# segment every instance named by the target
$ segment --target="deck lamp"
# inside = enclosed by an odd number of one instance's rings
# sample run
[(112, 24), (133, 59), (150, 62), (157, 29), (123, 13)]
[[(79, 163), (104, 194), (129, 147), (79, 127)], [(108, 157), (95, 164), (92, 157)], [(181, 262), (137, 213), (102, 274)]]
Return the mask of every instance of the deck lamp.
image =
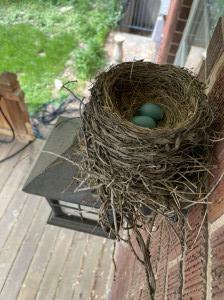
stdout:
[[(82, 189), (77, 189), (80, 183), (76, 178), (78, 171), (78, 167), (71, 163), (76, 159), (78, 161), (81, 157), (72, 157), (74, 154), (74, 148), (78, 139), (78, 133), (80, 126), (80, 118), (74, 118), (60, 117), (53, 129), (33, 167), (31, 172), (23, 188), (24, 192), (41, 196), (47, 200), (52, 210), (48, 220), (48, 224), (59, 226), (107, 238), (114, 239), (115, 237), (113, 234), (100, 226), (98, 214), (100, 207), (100, 201), (94, 190), (84, 186)], [(113, 216), (112, 211), (108, 211), (108, 219), (113, 225)]]

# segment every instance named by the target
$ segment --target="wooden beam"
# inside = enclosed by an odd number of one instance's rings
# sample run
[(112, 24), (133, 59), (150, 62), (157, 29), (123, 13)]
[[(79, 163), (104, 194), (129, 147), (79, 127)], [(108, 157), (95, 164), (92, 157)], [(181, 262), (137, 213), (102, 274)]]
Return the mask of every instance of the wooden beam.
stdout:
[(6, 72), (0, 75), (0, 106), (3, 113), (0, 112), (0, 135), (5, 136), (12, 136), (12, 131), (9, 125), (4, 116), (4, 114), (12, 126), (15, 133), (16, 138), (21, 141), (30, 141), (34, 139), (32, 128), (29, 117), (24, 100), (24, 94), (19, 85), (16, 74)]

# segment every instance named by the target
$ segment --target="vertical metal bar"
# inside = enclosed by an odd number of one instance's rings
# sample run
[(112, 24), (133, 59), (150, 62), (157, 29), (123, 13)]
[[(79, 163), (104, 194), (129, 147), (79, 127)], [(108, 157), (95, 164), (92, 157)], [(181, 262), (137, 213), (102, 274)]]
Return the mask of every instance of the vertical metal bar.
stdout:
[(133, 1), (131, 1), (133, 0), (129, 1), (129, 3), (127, 11), (128, 14), (127, 23), (126, 25), (129, 27), (132, 23), (133, 12), (132, 14), (133, 10)]
[(142, 0), (142, 2), (141, 9), (139, 13), (140, 13), (140, 26), (141, 28), (145, 28), (145, 22), (144, 24), (145, 19), (144, 18), (144, 14), (143, 14), (146, 9), (145, 4), (146, 6), (145, 0)]
[(140, 30), (145, 31), (152, 31), (151, 28), (152, 20), (154, 20), (155, 16), (156, 13), (157, 15), (158, 9), (157, 11), (158, 4), (157, 0), (156, 1), (152, 0), (128, 0), (128, 6), (126, 1), (126, 9), (124, 9), (124, 16), (122, 21), (121, 22), (121, 27), (126, 28), (131, 28)]
[(145, 13), (147, 12), (148, 6), (147, 4), (148, 0), (142, 0), (143, 4), (142, 3), (142, 8), (140, 13), (141, 13), (140, 17), (141, 21), (141, 28), (147, 28), (147, 25), (143, 22), (146, 20), (145, 17)]
[(142, 0), (136, 0), (136, 2), (135, 11), (136, 13), (135, 18), (136, 16), (135, 20), (135, 24), (133, 24), (137, 27), (140, 27), (140, 21), (141, 23), (140, 16), (141, 6)]
[(133, 4), (133, 16), (132, 21), (130, 25), (133, 26), (137, 25), (136, 24), (137, 14), (137, 2), (132, 0)]
[[(142, 2), (141, 16), (140, 14), (141, 24), (141, 28), (144, 29), (148, 27), (147, 24), (146, 22), (145, 24), (146, 19), (148, 15), (148, 3), (146, 3), (150, 0), (142, 0), (143, 4)], [(147, 14), (145, 17), (146, 12)]]
[(148, 17), (147, 28), (150, 32), (151, 31), (151, 27), (152, 21), (154, 18), (154, 14), (158, 12), (157, 11), (155, 12), (156, 7), (157, 3), (156, 2), (158, 1), (153, 1), (149, 0), (150, 3), (149, 4), (147, 7), (147, 11), (146, 9), (145, 14), (147, 14)]
[(46, 199), (51, 207), (55, 214), (55, 215), (59, 216), (64, 215), (64, 213), (61, 208), (58, 200), (54, 200), (46, 198)]

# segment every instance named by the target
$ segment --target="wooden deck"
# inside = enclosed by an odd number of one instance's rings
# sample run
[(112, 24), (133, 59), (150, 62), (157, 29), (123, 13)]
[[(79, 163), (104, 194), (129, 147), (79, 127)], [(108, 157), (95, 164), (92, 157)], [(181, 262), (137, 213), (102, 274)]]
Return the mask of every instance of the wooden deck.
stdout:
[[(23, 193), (21, 189), (30, 170), (31, 166), (43, 144), (39, 139), (24, 151), (17, 156), (5, 162), (0, 165), (0, 300), (34, 300), (76, 300), (80, 299), (85, 300), (108, 299), (113, 275), (113, 269), (111, 257), (113, 242), (108, 240), (77, 232), (45, 224), (51, 210), (44, 199)], [(0, 159), (19, 149), (22, 145), (18, 143), (7, 145), (0, 144)]]

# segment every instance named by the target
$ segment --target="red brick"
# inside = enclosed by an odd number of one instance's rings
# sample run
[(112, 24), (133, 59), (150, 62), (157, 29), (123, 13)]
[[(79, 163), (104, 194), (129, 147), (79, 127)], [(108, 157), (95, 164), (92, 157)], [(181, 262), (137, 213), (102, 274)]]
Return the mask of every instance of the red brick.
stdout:
[(180, 12), (179, 17), (180, 19), (184, 19), (184, 20), (188, 19), (189, 14), (190, 10), (190, 7), (182, 7)]
[[(183, 293), (184, 291), (183, 299), (191, 299), (204, 300), (206, 293), (206, 284), (207, 250), (207, 223), (205, 222), (202, 227), (202, 229), (199, 234), (198, 239), (195, 243), (192, 250), (188, 249), (186, 250), (184, 264), (184, 286)], [(186, 227), (186, 240), (190, 248), (193, 245), (202, 221), (204, 216), (205, 211), (203, 206), (199, 206), (199, 205), (189, 211), (188, 218), (189, 222), (192, 229)]]
[(169, 255), (169, 261), (172, 261), (173, 260), (182, 254), (182, 248), (180, 243), (179, 242), (177, 243), (176, 244), (172, 246), (170, 244)]
[(224, 298), (224, 293), (222, 292), (218, 293), (218, 292), (214, 295), (212, 295), (212, 300), (223, 300)]
[(183, 295), (183, 300), (204, 300), (206, 299), (205, 296), (204, 292), (201, 291), (197, 289), (196, 289), (192, 291), (190, 296), (188, 295)]
[(125, 299), (125, 295), (129, 289), (131, 279), (132, 269), (134, 265), (135, 259), (134, 255), (133, 255), (128, 247), (128, 245), (121, 242), (121, 243), (118, 244), (118, 252), (119, 254), (116, 261), (117, 265), (116, 281), (113, 282), (111, 300), (116, 299)]
[(212, 256), (211, 261), (212, 281), (212, 299), (224, 299), (220, 297), (224, 295), (224, 224), (222, 227), (218, 229), (212, 234), (211, 239), (211, 248)]
[(194, 0), (183, 0), (182, 5), (189, 6), (191, 6), (193, 1)]
[[(222, 132), (224, 128), (223, 113), (224, 115), (224, 65), (216, 75), (216, 80), (209, 94), (209, 98), (211, 103), (216, 109), (216, 121), (214, 125), (215, 130)], [(224, 214), (224, 181), (222, 180), (209, 199), (209, 200), (213, 204), (209, 206), (209, 210), (208, 217), (210, 222), (213, 222), (217, 219)], [(213, 155), (214, 157), (214, 163), (219, 167), (213, 171), (214, 175), (215, 175), (214, 182), (218, 179), (223, 172), (224, 168), (224, 141), (215, 144)], [(219, 49), (218, 53), (224, 52), (224, 35), (222, 38), (222, 35), (217, 33), (217, 37), (213, 40), (214, 44), (209, 46), (210, 48), (210, 53), (212, 50), (212, 45), (215, 50)], [(222, 46), (218, 45), (217, 49), (214, 47), (215, 41), (217, 45), (217, 43), (220, 41), (222, 42)], [(219, 23), (219, 25), (224, 28), (224, 21)], [(216, 61), (217, 57), (213, 57), (213, 59), (208, 58), (214, 62)], [(217, 32), (218, 25), (217, 27), (215, 32)], [(211, 69), (213, 66), (211, 62)]]
[(167, 59), (167, 63), (170, 64), (172, 64), (174, 62), (175, 56), (173, 55), (168, 55)]
[(170, 239), (168, 231), (166, 226), (163, 226), (162, 231), (161, 240), (161, 244), (160, 255), (158, 264), (157, 268), (156, 293), (155, 298), (159, 300), (160, 299), (164, 299), (164, 295), (166, 291), (166, 279), (168, 259), (168, 255)]
[(157, 269), (157, 266), (160, 259), (160, 253), (162, 245), (162, 231), (163, 227), (161, 223), (161, 219), (159, 218), (158, 217), (155, 221), (155, 228), (157, 228), (156, 232), (153, 232), (152, 234), (150, 251), (151, 255), (151, 261), (154, 271)]
[[(188, 219), (191, 229), (186, 226), (181, 228), (181, 232), (185, 232), (185, 238), (186, 246), (183, 264), (183, 273), (181, 269), (181, 262), (169, 269), (169, 262), (175, 260), (181, 253), (182, 249), (177, 239), (171, 230), (167, 230), (167, 224), (163, 222), (161, 217), (156, 219), (157, 231), (152, 234), (150, 251), (153, 269), (157, 277), (156, 283), (157, 285), (156, 300), (164, 300), (166, 294), (168, 299), (199, 300), (206, 300), (206, 288), (208, 238), (207, 223), (205, 222), (202, 227), (200, 233), (199, 231), (206, 207), (198, 205), (191, 209), (188, 215)], [(144, 269), (133, 256), (126, 247), (122, 252), (118, 269), (117, 281), (114, 285), (117, 289), (116, 293), (112, 292), (112, 300), (125, 300), (129, 299), (140, 300), (148, 300)], [(212, 300), (224, 300), (224, 225), (212, 233), (210, 242), (211, 250), (211, 271), (212, 279), (211, 286)], [(220, 118), (216, 124), (216, 129), (224, 128), (224, 123), (223, 119), (224, 111), (224, 66), (216, 77), (216, 81), (209, 95), (211, 103), (220, 111)], [(224, 214), (224, 182), (222, 181), (210, 198), (212, 204), (209, 209), (209, 221), (213, 222), (220, 216)], [(214, 150), (214, 157), (218, 165), (214, 175), (216, 180), (224, 170), (224, 141), (217, 144)], [(184, 274), (183, 295), (181, 295), (181, 287), (182, 283), (181, 275)], [(180, 39), (182, 35), (176, 32), (172, 38)], [(183, 1), (186, 5), (192, 3), (188, 1)], [(194, 241), (198, 234), (198, 238), (195, 244)], [(175, 58), (170, 54), (169, 59)], [(190, 248), (194, 244), (194, 248)]]
[(147, 290), (142, 290), (140, 297), (141, 297), (140, 300), (149, 300), (149, 295)]
[(160, 46), (159, 52), (157, 58), (158, 63), (165, 63), (167, 62), (168, 52), (170, 44), (173, 40), (173, 36), (175, 31), (177, 19), (178, 11), (180, 10), (181, 6), (181, 1), (179, 0), (174, 0), (172, 1), (171, 1), (168, 15), (166, 19), (166, 20), (163, 32), (163, 38), (162, 42)]
[(176, 27), (176, 32), (183, 32), (184, 29), (186, 24), (186, 21), (178, 20)]
[(173, 44), (171, 44), (169, 51), (170, 54), (176, 54), (176, 53), (178, 49), (179, 45)]
[(167, 291), (167, 299), (181, 299), (182, 281), (182, 263), (179, 262), (173, 267), (168, 270), (168, 274)]
[(173, 34), (172, 42), (175, 43), (180, 43), (182, 37), (182, 33), (176, 32)]
[(216, 246), (223, 245), (224, 243), (224, 226), (223, 226), (219, 228), (212, 234), (211, 239), (211, 243), (213, 247), (218, 247)]

